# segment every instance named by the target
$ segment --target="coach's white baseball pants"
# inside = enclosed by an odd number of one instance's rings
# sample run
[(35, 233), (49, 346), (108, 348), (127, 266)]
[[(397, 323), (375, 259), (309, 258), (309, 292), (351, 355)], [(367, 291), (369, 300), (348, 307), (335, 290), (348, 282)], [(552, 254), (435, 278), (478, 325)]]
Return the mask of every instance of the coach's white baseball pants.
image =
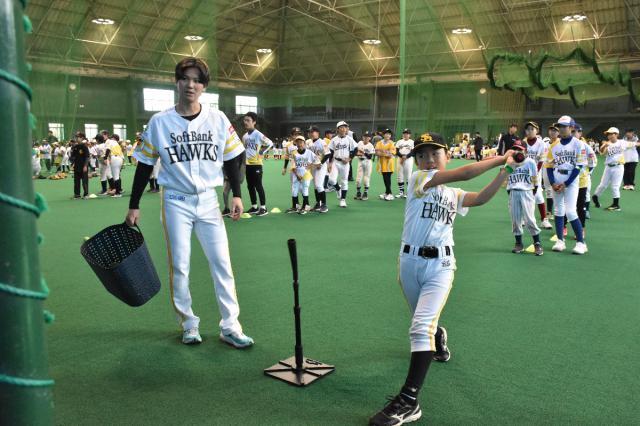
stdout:
[(221, 318), (220, 327), (225, 334), (242, 331), (238, 318), (239, 310), (231, 264), (226, 230), (219, 207), (216, 191), (212, 190), (198, 194), (187, 194), (168, 189), (163, 191), (162, 197), (161, 220), (164, 227), (169, 263), (169, 277), (171, 300), (183, 330), (198, 327), (200, 319), (194, 313), (191, 306), (192, 300), (189, 288), (189, 277), (192, 229), (195, 231), (209, 264), (210, 272), (214, 282), (215, 293)]
[(409, 182), (411, 175), (413, 171), (414, 159), (412, 156), (401, 161), (398, 157), (397, 164), (397, 182), (400, 183)]
[(436, 350), (435, 339), (439, 317), (445, 305), (453, 283), (455, 267), (455, 259), (453, 255), (450, 256), (428, 259), (401, 252), (399, 259), (399, 282), (412, 313), (412, 320), (409, 332), (412, 352)]
[(114, 156), (113, 154), (110, 158), (110, 167), (113, 178), (116, 181), (120, 179), (120, 172), (122, 167), (123, 161), (123, 157), (119, 156)]
[(568, 188), (566, 186), (562, 192), (557, 192), (552, 190), (554, 205), (554, 216), (567, 216), (567, 220), (571, 222), (578, 219), (577, 210), (577, 199), (579, 190), (578, 179), (577, 177)]
[(99, 163), (100, 182), (105, 181), (109, 179), (112, 179), (112, 175), (110, 166), (107, 162), (105, 165), (104, 160), (100, 160)]
[(346, 162), (346, 164), (339, 160), (335, 159), (333, 163), (332, 170), (330, 174), (329, 181), (329, 185), (332, 186), (338, 183), (341, 190), (345, 191), (348, 190), (348, 177), (350, 168), (350, 164)]
[[(512, 223), (512, 233), (517, 236), (522, 235), (523, 231), (523, 223), (531, 235), (538, 235), (540, 230), (536, 223), (534, 211), (535, 211), (535, 202), (536, 200), (531, 190), (516, 190), (512, 189), (509, 193), (509, 207)], [(539, 189), (538, 193), (542, 191)]]
[(372, 170), (372, 160), (368, 159), (360, 159), (358, 164), (358, 168), (356, 180), (356, 185), (358, 188), (363, 186), (367, 189), (370, 185), (370, 177)]
[(327, 164), (326, 162), (319, 167), (313, 169), (312, 174), (313, 176), (315, 189), (319, 192), (324, 192), (324, 182), (327, 172)]
[(620, 164), (613, 166), (605, 165), (605, 169), (600, 182), (593, 195), (600, 196), (607, 187), (611, 186), (612, 198), (620, 198), (620, 187), (622, 183), (624, 171), (624, 166)]

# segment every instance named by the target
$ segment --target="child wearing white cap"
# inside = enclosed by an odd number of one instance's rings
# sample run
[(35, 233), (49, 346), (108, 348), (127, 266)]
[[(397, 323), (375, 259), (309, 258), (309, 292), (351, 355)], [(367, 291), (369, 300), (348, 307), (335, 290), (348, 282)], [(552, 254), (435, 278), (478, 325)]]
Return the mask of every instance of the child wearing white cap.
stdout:
[(605, 209), (609, 211), (621, 211), (619, 202), (620, 198), (620, 185), (621, 187), (624, 171), (624, 153), (627, 148), (636, 147), (638, 143), (618, 139), (619, 131), (616, 127), (611, 127), (605, 132), (608, 140), (603, 142), (600, 147), (600, 153), (606, 156), (605, 161), (605, 169), (600, 182), (594, 193), (593, 198), (594, 205), (598, 208), (600, 207), (599, 197), (607, 187), (611, 187), (613, 201), (611, 205)]
[(566, 249), (563, 232), (564, 228), (564, 216), (566, 215), (574, 231), (577, 242), (572, 252), (576, 254), (581, 255), (587, 252), (587, 247), (584, 241), (583, 229), (578, 216), (576, 207), (579, 189), (578, 184), (578, 176), (582, 168), (586, 166), (586, 153), (582, 142), (571, 135), (571, 129), (575, 124), (572, 118), (568, 116), (562, 116), (554, 126), (559, 130), (560, 139), (553, 141), (549, 148), (545, 165), (549, 184), (551, 185), (554, 203), (554, 215), (557, 241), (552, 248), (553, 251), (560, 252)]

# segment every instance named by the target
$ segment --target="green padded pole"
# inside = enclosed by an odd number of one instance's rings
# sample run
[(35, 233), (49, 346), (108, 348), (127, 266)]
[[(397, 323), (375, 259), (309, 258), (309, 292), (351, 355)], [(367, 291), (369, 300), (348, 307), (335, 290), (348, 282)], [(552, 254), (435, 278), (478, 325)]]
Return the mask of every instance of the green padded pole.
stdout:
[(400, 0), (400, 44), (399, 48), (400, 62), (400, 80), (396, 124), (395, 135), (398, 136), (406, 124), (406, 108), (405, 104), (406, 92), (406, 71), (405, 69), (406, 65), (405, 61), (406, 53), (406, 0)]
[(24, 54), (23, 6), (27, 1), (9, 0), (0, 0), (0, 100), (0, 168), (2, 175), (0, 182), (0, 285), (4, 290), (0, 291), (0, 425), (46, 425), (52, 423), (53, 405), (43, 333), (43, 299), (20, 296), (6, 290), (28, 290), (42, 294), (37, 241), (36, 216), (33, 212), (13, 206), (7, 199), (18, 200), (33, 204), (35, 197), (31, 175), (31, 131), (29, 125), (29, 88), (25, 86), (27, 70)]

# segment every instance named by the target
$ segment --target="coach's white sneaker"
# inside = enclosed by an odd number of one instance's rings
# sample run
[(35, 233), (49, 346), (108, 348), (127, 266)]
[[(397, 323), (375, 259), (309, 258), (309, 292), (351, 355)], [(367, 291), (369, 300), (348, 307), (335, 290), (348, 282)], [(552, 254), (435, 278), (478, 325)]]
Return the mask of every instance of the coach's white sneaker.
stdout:
[(385, 200), (388, 201), (393, 201), (395, 199), (393, 195), (392, 194), (388, 194), (385, 196)]
[(583, 242), (577, 242), (573, 250), (572, 251), (573, 254), (581, 255), (587, 253), (588, 251), (587, 245)]
[(229, 334), (225, 334), (221, 332), (220, 335), (220, 340), (236, 348), (241, 349), (249, 347), (254, 344), (254, 340), (248, 336), (241, 332), (234, 332)]
[(386, 196), (386, 194), (380, 194), (379, 197), (380, 198), (378, 199), (385, 200)]
[(559, 252), (565, 251), (566, 247), (564, 240), (562, 240), (558, 239), (552, 247), (552, 251)]
[(348, 207), (347, 206), (346, 200), (344, 199), (340, 199), (339, 207), (344, 208)]
[(202, 339), (199, 333), (199, 329), (196, 327), (197, 328), (193, 328), (183, 331), (182, 342), (184, 344), (190, 345), (193, 344), (197, 344), (202, 343)]
[(548, 219), (549, 218), (544, 218), (542, 222), (541, 223), (542, 228), (545, 229), (551, 229), (553, 228), (551, 224)]

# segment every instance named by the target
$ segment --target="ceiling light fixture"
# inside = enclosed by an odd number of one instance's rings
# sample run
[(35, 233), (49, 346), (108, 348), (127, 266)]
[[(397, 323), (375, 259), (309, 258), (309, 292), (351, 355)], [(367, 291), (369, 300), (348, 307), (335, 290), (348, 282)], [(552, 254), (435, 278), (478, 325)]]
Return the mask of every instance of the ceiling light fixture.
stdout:
[(574, 14), (572, 15), (568, 15), (563, 17), (562, 20), (564, 22), (578, 22), (587, 19), (586, 15), (582, 14)]
[(381, 41), (377, 39), (367, 39), (363, 40), (363, 43), (369, 45), (376, 46), (381, 44)]
[(100, 25), (112, 25), (114, 24), (114, 20), (106, 18), (96, 18), (91, 21), (94, 23)]
[(184, 37), (185, 40), (192, 41), (198, 41), (203, 40), (203, 37), (198, 35), (188, 35)]
[(256, 50), (258, 52), (256, 53), (267, 54), (272, 53), (272, 49), (268, 48), (260, 48)]
[(457, 28), (452, 30), (452, 33), (458, 35), (464, 34), (468, 34), (472, 33), (472, 30), (469, 28)]

